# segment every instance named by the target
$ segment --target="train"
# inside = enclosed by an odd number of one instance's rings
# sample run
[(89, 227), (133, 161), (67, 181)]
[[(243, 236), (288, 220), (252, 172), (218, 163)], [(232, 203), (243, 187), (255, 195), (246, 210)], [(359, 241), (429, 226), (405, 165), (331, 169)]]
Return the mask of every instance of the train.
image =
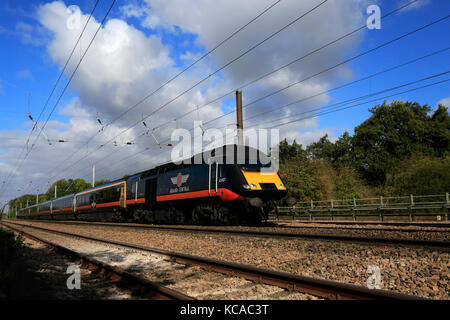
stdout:
[(271, 163), (271, 158), (259, 150), (251, 147), (231, 144), (196, 154), (192, 158), (179, 162), (170, 162), (123, 178), (103, 185), (24, 208), (18, 211), (17, 217), (23, 219), (68, 220), (135, 222), (158, 224), (195, 224), (202, 225), (219, 224), (234, 225), (259, 223), (267, 219), (270, 212), (277, 210), (277, 201), (285, 199), (288, 191), (278, 172)]

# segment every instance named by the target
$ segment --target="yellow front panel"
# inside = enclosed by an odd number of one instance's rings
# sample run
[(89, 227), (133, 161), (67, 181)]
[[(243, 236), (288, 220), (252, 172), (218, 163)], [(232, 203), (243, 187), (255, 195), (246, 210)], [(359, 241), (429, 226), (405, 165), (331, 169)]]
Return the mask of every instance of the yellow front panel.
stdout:
[[(260, 182), (261, 183), (273, 183), (275, 184), (277, 189), (281, 190), (285, 190), (284, 184), (282, 182), (277, 172), (269, 173), (265, 173), (263, 174), (259, 172), (251, 172), (242, 170), (242, 172), (248, 184), (251, 188), (251, 190), (261, 190)], [(251, 186), (253, 185), (257, 187), (256, 188)], [(281, 188), (280, 185), (284, 185)]]

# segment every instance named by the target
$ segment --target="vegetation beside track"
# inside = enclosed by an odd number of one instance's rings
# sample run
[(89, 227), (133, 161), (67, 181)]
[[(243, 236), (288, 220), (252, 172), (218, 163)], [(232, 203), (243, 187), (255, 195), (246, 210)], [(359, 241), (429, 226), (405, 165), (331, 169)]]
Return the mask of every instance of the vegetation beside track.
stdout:
[(16, 235), (10, 231), (0, 227), (0, 298), (7, 298), (9, 297), (14, 284), (14, 281), (17, 275), (17, 269), (15, 266), (19, 260), (24, 239), (21, 235)]

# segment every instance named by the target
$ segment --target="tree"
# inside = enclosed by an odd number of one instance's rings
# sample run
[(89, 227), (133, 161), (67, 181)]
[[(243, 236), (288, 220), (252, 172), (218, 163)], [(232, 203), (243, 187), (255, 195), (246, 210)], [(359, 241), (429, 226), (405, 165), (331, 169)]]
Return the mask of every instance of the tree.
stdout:
[(286, 139), (282, 141), (281, 141), (279, 145), (279, 153), (280, 163), (284, 163), (291, 160), (295, 159), (297, 160), (301, 160), (306, 158), (306, 151), (303, 149), (301, 144), (296, 143), (295, 139), (292, 144), (292, 145), (289, 144)]
[(55, 185), (57, 190), (57, 198), (67, 195), (82, 191), (88, 189), (92, 187), (92, 185), (84, 180), (79, 178), (74, 180), (72, 179), (62, 179), (57, 181), (51, 185), (46, 194), (47, 199), (55, 199)]
[(308, 157), (314, 160), (326, 160), (331, 161), (333, 157), (334, 148), (335, 146), (328, 138), (328, 134), (327, 134), (322, 137), (316, 142), (309, 145), (306, 149), (306, 151), (308, 155)]
[(431, 110), (427, 105), (422, 106), (418, 103), (394, 101), (390, 104), (383, 103), (370, 109), (372, 116), (356, 128), (352, 141), (352, 156), (358, 170), (371, 185), (379, 185), (385, 183), (387, 174), (405, 157), (414, 153), (421, 153), (425, 155), (438, 156), (447, 153), (450, 145), (448, 113), (445, 107), (439, 107), (431, 118), (428, 114)]
[(429, 144), (434, 148), (435, 155), (441, 157), (446, 155), (450, 155), (450, 119), (448, 111), (448, 108), (444, 107), (443, 105), (439, 104), (433, 115), (431, 117), (429, 127), (429, 131), (427, 135), (428, 140)]
[(107, 184), (111, 182), (111, 181), (106, 179), (103, 179), (95, 181), (95, 186), (99, 186)]
[(426, 157), (419, 154), (415, 154), (401, 162), (393, 172), (388, 175), (386, 191), (394, 195), (407, 195), (411, 194), (416, 195), (421, 195), (444, 194), (450, 190), (450, 156), (441, 157)]

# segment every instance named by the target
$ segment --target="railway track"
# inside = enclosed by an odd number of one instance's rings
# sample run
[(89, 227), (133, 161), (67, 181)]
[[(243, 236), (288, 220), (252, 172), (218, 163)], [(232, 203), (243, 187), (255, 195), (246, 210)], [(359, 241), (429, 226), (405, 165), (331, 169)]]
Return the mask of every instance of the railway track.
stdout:
[[(110, 223), (98, 222), (64, 221), (52, 221), (38, 221), (43, 222), (71, 225), (86, 225), (107, 226), (125, 228), (164, 230), (183, 232), (219, 233), (246, 236), (257, 236), (281, 238), (301, 238), (325, 240), (361, 242), (366, 243), (374, 243), (413, 246), (426, 246), (446, 249), (450, 248), (450, 241), (436, 240), (406, 239), (355, 236), (322, 234), (305, 233), (275, 232), (257, 230), (243, 230), (215, 227), (174, 226), (165, 226), (138, 224)], [(381, 230), (377, 228), (371, 228), (372, 231), (389, 231), (398, 232), (399, 230), (395, 229), (391, 229)], [(405, 232), (430, 232), (427, 230), (421, 230), (417, 229), (413, 230), (400, 230)], [(288, 229), (299, 229), (302, 227), (296, 227), (292, 226)], [(355, 229), (367, 232), (367, 228)], [(334, 229), (331, 227), (321, 227), (324, 229)], [(441, 230), (434, 230), (433, 232), (444, 232)], [(348, 228), (348, 230), (355, 230), (354, 228)], [(22, 221), (26, 223), (31, 221)]]
[(275, 220), (268, 220), (271, 222), (277, 223), (281, 222), (285, 222), (287, 224), (297, 223), (306, 224), (322, 224), (327, 225), (325, 224), (346, 225), (371, 225), (394, 226), (402, 226), (409, 227), (407, 226), (426, 227), (435, 227), (450, 228), (450, 223), (444, 222), (403, 222), (397, 221), (399, 222), (389, 221), (354, 221), (332, 220), (311, 220), (313, 221), (305, 220), (288, 220), (280, 219), (279, 221)]
[[(266, 284), (286, 289), (290, 291), (295, 291), (312, 295), (326, 299), (344, 299), (371, 300), (375, 299), (390, 300), (420, 300), (420, 297), (413, 296), (384, 290), (370, 289), (360, 286), (333, 281), (309, 277), (283, 272), (263, 269), (251, 266), (191, 255), (160, 249), (120, 242), (107, 240), (95, 237), (91, 237), (29, 225), (25, 225), (14, 222), (6, 222), (2, 221), (3, 225), (27, 236), (34, 236), (28, 232), (24, 231), (25, 228), (76, 238), (122, 247), (130, 249), (153, 253), (169, 257), (177, 262), (187, 265), (193, 265), (198, 266), (207, 270), (243, 278), (258, 283)], [(188, 299), (189, 297), (185, 295), (179, 297)], [(122, 270), (119, 274), (124, 274)], [(101, 266), (106, 268), (109, 266)]]
[(282, 228), (293, 229), (311, 229), (334, 230), (346, 230), (369, 231), (382, 231), (403, 232), (407, 233), (418, 232), (450, 232), (450, 229), (446, 227), (435, 226), (434, 229), (414, 228), (409, 227), (411, 226), (399, 226), (404, 228), (395, 228), (398, 226), (392, 225), (393, 226), (370, 227), (360, 227), (360, 225), (355, 226), (351, 225), (339, 225), (338, 227), (334, 226), (320, 225), (310, 225), (312, 226), (304, 225), (293, 225), (289, 223), (285, 224), (280, 223), (276, 225)]
[(133, 292), (142, 297), (154, 300), (193, 300), (193, 298), (182, 293), (153, 282), (143, 277), (136, 275), (118, 267), (110, 265), (76, 251), (43, 239), (23, 230), (11, 225), (11, 224), (2, 222), (1, 224), (12, 230), (17, 232), (33, 240), (43, 243), (64, 254), (70, 256), (80, 259), (82, 263), (82, 267), (90, 270), (115, 281), (119, 282)]

